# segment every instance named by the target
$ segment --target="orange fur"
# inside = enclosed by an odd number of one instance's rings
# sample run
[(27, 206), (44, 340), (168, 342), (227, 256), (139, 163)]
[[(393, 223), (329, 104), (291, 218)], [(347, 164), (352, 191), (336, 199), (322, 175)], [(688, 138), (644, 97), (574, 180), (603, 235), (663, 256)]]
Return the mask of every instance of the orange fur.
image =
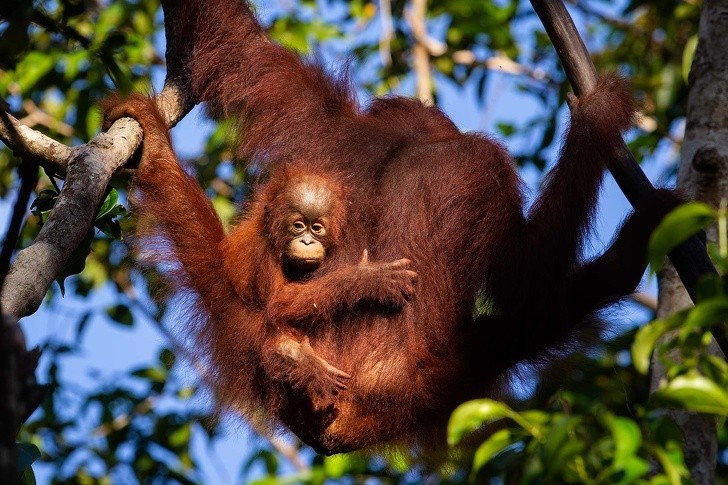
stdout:
[[(268, 40), (246, 4), (231, 0), (186, 0), (181, 10), (184, 38), (168, 40), (189, 53), (194, 95), (207, 102), (214, 116), (235, 116), (240, 123), (240, 156), (271, 169), (272, 175), (258, 187), (239, 224), (227, 236), (200, 188), (176, 163), (166, 128), (152, 101), (139, 96), (107, 103), (107, 120), (129, 115), (143, 124), (145, 139), (137, 186), (142, 214), (157, 221), (165, 244), (157, 249), (164, 258), (177, 262), (177, 284), (198, 297), (196, 336), (200, 350), (214, 370), (221, 401), (257, 416), (262, 409), (273, 423), (283, 423), (320, 452), (333, 453), (384, 443), (443, 444), (443, 425), (453, 408), (465, 399), (479, 395), (502, 396), (504, 377), (515, 362), (540, 359), (558, 344), (579, 344), (573, 332), (589, 328), (596, 310), (632, 291), (643, 271), (647, 236), (676, 199), (665, 191), (629, 219), (605, 255), (585, 265), (579, 261), (580, 248), (591, 217), (605, 165), (632, 117), (632, 105), (626, 83), (616, 76), (603, 77), (596, 90), (576, 103), (560, 160), (530, 212), (524, 216), (520, 180), (505, 149), (484, 135), (460, 133), (444, 113), (415, 101), (395, 97), (375, 100), (367, 109), (359, 108), (347, 79), (329, 77), (319, 65), (304, 62)], [(286, 189), (301, 179), (324, 185), (335, 194), (332, 243), (326, 261), (310, 275), (294, 278), (283, 270), (281, 258)], [(275, 347), (287, 336), (309, 343), (318, 356), (352, 376), (347, 390), (327, 396), (310, 383), (310, 361), (295, 366), (276, 355)], [(412, 301), (397, 301), (397, 292), (407, 286), (400, 273), (384, 269), (399, 258), (408, 258), (419, 275)], [(494, 308), (491, 314), (472, 317), (476, 295), (484, 295)], [(361, 263), (363, 250), (369, 250), (370, 264)]]

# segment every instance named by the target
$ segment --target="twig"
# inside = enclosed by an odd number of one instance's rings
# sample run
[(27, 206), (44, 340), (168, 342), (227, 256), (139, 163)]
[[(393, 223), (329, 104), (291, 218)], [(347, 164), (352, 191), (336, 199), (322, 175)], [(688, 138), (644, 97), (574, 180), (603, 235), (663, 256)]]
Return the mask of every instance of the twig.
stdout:
[(179, 354), (193, 366), (199, 376), (208, 387), (212, 387), (215, 384), (207, 366), (192, 352), (181, 342), (177, 338), (172, 332), (159, 321), (158, 316), (149, 310), (140, 300), (135, 288), (127, 281), (124, 282), (119, 282), (122, 289), (125, 295), (133, 306), (144, 314), (146, 318), (150, 320), (161, 334), (168, 340), (175, 353)]
[(282, 439), (266, 429), (266, 427), (260, 423), (250, 418), (248, 421), (250, 425), (257, 434), (270, 442), (270, 443), (278, 453), (287, 458), (299, 472), (310, 472), (311, 470), (308, 464), (303, 461), (296, 446), (286, 442)]
[(644, 292), (637, 292), (632, 294), (629, 298), (634, 302), (649, 310), (653, 313), (657, 312), (658, 303), (656, 298), (652, 295), (648, 294)]
[(80, 43), (82, 47), (87, 49), (91, 46), (92, 42), (90, 39), (84, 36), (75, 29), (64, 23), (58, 23), (46, 13), (41, 11), (38, 9), (34, 9), (31, 20), (34, 23), (42, 27), (49, 32), (61, 33), (63, 35)]
[(582, 0), (566, 0), (576, 8), (586, 14), (596, 17), (603, 22), (623, 30), (633, 30), (637, 28), (634, 23), (624, 21), (601, 12), (588, 5)]
[[(550, 87), (559, 87), (559, 83), (552, 78), (545, 70), (524, 65), (515, 61), (500, 51), (481, 62), (485, 68), (507, 74), (519, 76), (526, 76), (536, 81), (545, 83)], [(636, 117), (635, 123), (639, 129), (647, 133), (653, 133), (657, 128), (657, 123), (655, 119), (639, 112)], [(459, 64), (468, 65), (474, 65), (477, 61), (477, 57), (471, 50), (459, 50), (452, 54), (453, 61)]]
[(391, 42), (394, 37), (394, 27), (392, 17), (390, 0), (380, 0), (380, 8), (381, 30), (379, 42), (379, 52), (381, 61), (384, 66), (390, 66), (392, 62), (391, 53)]
[(64, 122), (53, 117), (39, 107), (30, 99), (23, 100), (23, 107), (28, 114), (19, 120), (19, 123), (31, 127), (39, 124), (55, 131), (63, 136), (70, 137), (74, 134), (74, 130), (72, 126)]
[[(536, 81), (545, 83), (555, 87), (559, 85), (545, 70), (524, 65), (515, 61), (499, 50), (496, 54), (482, 61), (482, 65), (487, 69), (513, 75), (521, 75), (526, 76)], [(467, 65), (472, 65), (478, 62), (475, 53), (469, 50), (457, 50), (452, 55), (453, 61), (458, 64)]]
[(410, 26), (415, 42), (413, 49), (413, 65), (416, 81), (416, 97), (426, 104), (433, 104), (434, 100), (433, 94), (432, 77), (430, 67), (430, 48), (436, 48), (429, 44), (426, 31), (426, 0), (413, 0), (410, 9), (404, 14)]

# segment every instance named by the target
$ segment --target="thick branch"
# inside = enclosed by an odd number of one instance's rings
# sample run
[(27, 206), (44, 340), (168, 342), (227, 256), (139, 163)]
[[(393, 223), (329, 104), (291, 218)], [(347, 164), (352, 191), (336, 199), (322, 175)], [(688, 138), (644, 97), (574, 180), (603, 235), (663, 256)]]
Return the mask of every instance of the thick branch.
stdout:
[[(2, 309), (18, 318), (36, 311), (51, 284), (90, 229), (97, 209), (101, 203), (112, 175), (123, 167), (141, 143), (143, 131), (136, 121), (126, 118), (118, 120), (106, 133), (100, 133), (85, 145), (71, 148), (59, 143), (36, 131), (22, 125), (8, 115), (9, 124), (0, 124), (0, 138), (20, 157), (37, 161), (42, 164), (50, 164), (55, 172), (65, 176), (65, 183), (50, 216), (32, 245), (19, 253), (5, 280), (2, 290)], [(164, 89), (156, 100), (169, 125), (173, 126), (190, 111), (196, 102), (189, 93), (186, 66), (190, 53), (177, 48), (178, 43), (168, 42), (167, 57), (168, 74)], [(176, 2), (165, 2), (165, 25), (168, 40), (180, 38), (173, 9), (179, 8)]]
[[(51, 145), (55, 153), (63, 152), (67, 158), (65, 183), (50, 215), (33, 244), (19, 253), (6, 278), (2, 291), (2, 307), (4, 311), (19, 317), (26, 316), (36, 311), (51, 284), (90, 229), (97, 209), (102, 202), (112, 175), (124, 166), (141, 143), (142, 131), (138, 123), (132, 119), (124, 118), (117, 121), (107, 132), (99, 134), (85, 145), (71, 149), (55, 142)], [(169, 123), (174, 124), (188, 112), (192, 104), (176, 85), (164, 89), (159, 98), (160, 107)], [(22, 147), (20, 151), (34, 157), (41, 157), (46, 143)], [(33, 130), (23, 130), (22, 125), (17, 132), (24, 131), (30, 140), (51, 140)]]
[(33, 244), (19, 253), (6, 278), (2, 293), (2, 309), (18, 317), (26, 316), (35, 312), (53, 281), (90, 229), (95, 212), (103, 200), (109, 180), (115, 171), (121, 168), (133, 154), (143, 138), (141, 128), (134, 120), (123, 119), (115, 123), (108, 132), (99, 134), (87, 144), (76, 148), (68, 163), (66, 179), (53, 210)]

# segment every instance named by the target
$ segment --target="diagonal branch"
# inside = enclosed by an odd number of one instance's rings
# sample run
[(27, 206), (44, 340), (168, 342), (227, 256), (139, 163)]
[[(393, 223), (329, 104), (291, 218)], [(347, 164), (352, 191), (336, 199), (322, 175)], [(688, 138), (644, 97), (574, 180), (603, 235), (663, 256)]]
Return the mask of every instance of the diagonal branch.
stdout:
[[(1, 306), (4, 311), (19, 317), (30, 315), (36, 311), (52, 282), (91, 228), (95, 212), (101, 203), (112, 175), (124, 166), (140, 145), (143, 131), (137, 122), (128, 118), (119, 119), (106, 133), (100, 133), (86, 144), (71, 148), (52, 140), (39, 132), (18, 124), (16, 119), (7, 114), (11, 126), (4, 125), (0, 127), (0, 138), (18, 155), (25, 159), (49, 161), (57, 172), (65, 173), (65, 182), (52, 212), (32, 245), (20, 252), (6, 277), (1, 296)], [(193, 104), (177, 82), (169, 82), (158, 98), (159, 106), (170, 125), (174, 124), (190, 110)]]
[[(26, 316), (36, 311), (52, 282), (91, 228), (94, 216), (105, 195), (111, 177), (124, 166), (139, 146), (143, 136), (140, 124), (129, 118), (118, 119), (106, 133), (100, 133), (86, 144), (72, 148), (63, 145), (36, 131), (22, 125), (14, 118), (8, 115), (3, 117), (7, 123), (0, 123), (0, 139), (10, 147), (17, 156), (49, 166), (54, 173), (65, 175), (65, 182), (53, 210), (33, 244), (19, 253), (7, 276), (2, 289), (0, 306), (7, 312), (18, 317)], [(189, 91), (187, 64), (190, 53), (181, 49), (174, 43), (169, 43), (166, 54), (168, 73), (164, 88), (157, 99), (158, 105), (168, 124), (173, 127), (196, 103)], [(168, 38), (178, 38), (176, 34), (180, 27), (175, 23), (177, 2), (165, 2), (165, 27)]]
[(133, 154), (143, 138), (141, 128), (134, 120), (121, 119), (106, 132), (98, 135), (86, 144), (72, 150), (72, 155), (67, 163), (66, 178), (53, 210), (32, 245), (20, 252), (6, 277), (2, 290), (2, 310), (18, 317), (26, 316), (36, 311), (52, 282), (89, 231), (96, 211), (103, 199), (109, 181), (116, 170), (120, 169)]
[[(562, 1), (558, 0), (531, 0), (532, 5), (539, 16), (561, 60), (576, 95), (587, 93), (595, 87), (597, 78), (596, 69), (576, 28)], [(704, 243), (698, 236), (694, 236), (672, 251), (670, 258), (691, 298), (695, 300), (699, 279), (706, 274), (715, 274), (716, 270), (708, 257)], [(623, 144), (616, 157), (610, 164), (609, 169), (619, 186), (633, 206), (653, 195), (655, 190), (635, 160), (627, 146)], [(713, 333), (724, 355), (728, 355), (728, 342), (722, 329), (717, 327)]]

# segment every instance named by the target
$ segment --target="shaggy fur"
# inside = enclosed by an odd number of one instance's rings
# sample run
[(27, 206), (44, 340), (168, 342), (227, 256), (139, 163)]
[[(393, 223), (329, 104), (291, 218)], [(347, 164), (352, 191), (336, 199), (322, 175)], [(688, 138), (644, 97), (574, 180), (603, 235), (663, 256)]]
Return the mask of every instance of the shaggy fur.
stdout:
[[(268, 39), (246, 4), (235, 0), (185, 0), (177, 47), (188, 54), (194, 95), (206, 102), (214, 117), (233, 117), (240, 123), (240, 156), (273, 172), (258, 186), (239, 224), (227, 235), (199, 185), (180, 168), (171, 147), (167, 128), (152, 101), (137, 95), (127, 100), (112, 99), (106, 103), (107, 124), (120, 116), (132, 116), (144, 126), (144, 147), (136, 186), (141, 213), (157, 223), (166, 244), (156, 247), (160, 255), (179, 264), (174, 283), (198, 296), (197, 325), (193, 327), (201, 352), (214, 370), (221, 402), (285, 425), (321, 453), (336, 453), (384, 443), (444, 443), (443, 425), (455, 405), (473, 396), (501, 396), (506, 373), (517, 362), (538, 360), (558, 345), (577, 345), (576, 334), (589, 327), (597, 310), (634, 290), (645, 268), (645, 248), (650, 231), (677, 201), (664, 190), (629, 218), (606, 253), (591, 263), (578, 262), (605, 166), (634, 113), (626, 82), (615, 76), (603, 77), (594, 91), (573, 103), (571, 123), (560, 158), (532, 209), (524, 216), (521, 183), (508, 152), (486, 135), (461, 133), (439, 109), (397, 96), (374, 100), (366, 110), (358, 105), (348, 80), (327, 75), (320, 65), (305, 62)], [(336, 195), (328, 259), (313, 273), (300, 278), (285, 274), (281, 264), (281, 240), (287, 187), (312, 176)], [(346, 391), (330, 394), (328, 401), (305, 386), (309, 370), (271, 359), (270, 343), (283, 329), (309, 341), (315, 352), (351, 377)], [(402, 284), (387, 279), (386, 271), (370, 271), (404, 257), (419, 275), (413, 300), (392, 306), (384, 303)], [(474, 317), (476, 297), (490, 310)], [(370, 268), (360, 262), (365, 248), (369, 253)]]

